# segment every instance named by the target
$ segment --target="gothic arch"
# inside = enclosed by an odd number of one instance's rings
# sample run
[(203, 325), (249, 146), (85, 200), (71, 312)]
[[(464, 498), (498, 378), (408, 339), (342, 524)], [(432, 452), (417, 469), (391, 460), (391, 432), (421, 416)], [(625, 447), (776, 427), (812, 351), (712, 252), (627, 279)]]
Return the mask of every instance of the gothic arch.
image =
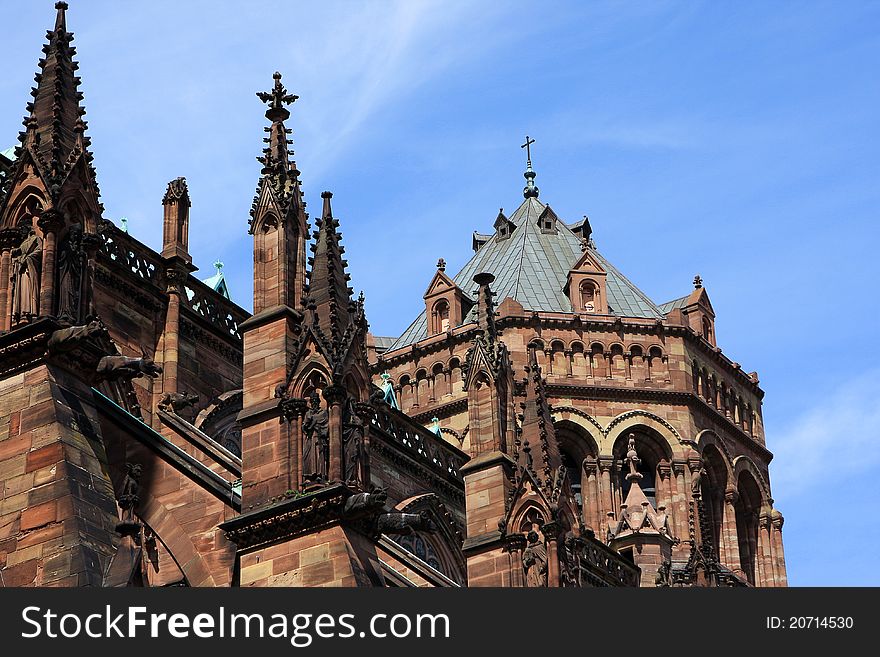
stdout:
[[(4, 227), (14, 227), (18, 226), (25, 212), (32, 214), (31, 209), (42, 211), (48, 204), (45, 196), (42, 190), (32, 185), (28, 185), (16, 195), (15, 199), (6, 204), (6, 218)], [(38, 208), (32, 205), (35, 201), (38, 205)]]
[(605, 434), (605, 431), (599, 422), (586, 412), (571, 406), (560, 406), (552, 405), (551, 414), (555, 419), (557, 415), (568, 413), (580, 419), (577, 420), (571, 420), (586, 430), (597, 443), (600, 443), (602, 438)]
[(769, 485), (763, 474), (751, 458), (744, 455), (740, 455), (735, 458), (732, 463), (732, 481), (738, 481), (740, 476), (744, 472), (749, 472), (755, 479), (762, 497), (762, 503), (769, 505), (772, 501)]
[(141, 501), (138, 507), (138, 515), (157, 535), (178, 567), (184, 574), (190, 586), (217, 587), (218, 585), (211, 573), (211, 568), (199, 552), (196, 546), (175, 517), (174, 510), (169, 509), (151, 494), (141, 491)]
[(431, 534), (414, 534), (432, 547), (440, 568), (416, 552), (412, 541), (407, 541), (405, 536), (394, 540), (460, 585), (467, 585), (467, 570), (466, 561), (462, 550), (463, 536), (452, 515), (435, 493), (423, 493), (405, 499), (395, 506), (395, 510), (407, 513), (426, 513), (437, 530)]
[(682, 439), (679, 433), (669, 422), (657, 415), (648, 411), (640, 409), (635, 409), (621, 414), (614, 418), (605, 429), (605, 435), (615, 440), (630, 427), (641, 425), (648, 426), (664, 437), (669, 444), (671, 450), (676, 451), (671, 447), (676, 443), (680, 444)]
[(328, 386), (331, 380), (330, 374), (324, 365), (319, 360), (312, 360), (312, 362), (307, 363), (297, 378), (292, 388), (293, 392), (292, 397), (299, 397), (304, 398), (311, 395), (311, 393), (319, 389), (324, 389), (317, 385), (319, 378), (323, 383), (323, 387)]
[(701, 431), (697, 436), (696, 441), (699, 453), (702, 455), (706, 446), (714, 445), (724, 457), (724, 461), (726, 466), (727, 476), (728, 481), (734, 480), (733, 469), (733, 460), (723, 440), (711, 429)]

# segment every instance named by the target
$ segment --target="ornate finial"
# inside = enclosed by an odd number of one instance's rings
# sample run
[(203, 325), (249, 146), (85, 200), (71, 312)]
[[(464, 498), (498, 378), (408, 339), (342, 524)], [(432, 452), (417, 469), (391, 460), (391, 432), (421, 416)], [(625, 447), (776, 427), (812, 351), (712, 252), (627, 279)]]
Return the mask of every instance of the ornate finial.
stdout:
[(699, 289), (703, 287), (703, 282), (701, 277), (698, 273), (694, 278), (693, 282), (695, 289)]
[(589, 244), (588, 240), (585, 238), (581, 238), (580, 243), (580, 247), (582, 252), (586, 252), (588, 248)]
[(627, 451), (625, 459), (629, 467), (630, 472), (626, 476), (626, 480), (642, 479), (643, 475), (638, 472), (638, 465), (640, 461), (635, 448), (635, 434), (631, 433), (628, 436), (628, 440)]
[(125, 216), (120, 218), (121, 229), (123, 232), (128, 233), (127, 222), (128, 224), (128, 220)]
[(281, 82), (281, 74), (276, 71), (273, 75), (274, 84), (272, 90), (268, 92), (256, 92), (261, 101), (268, 104), (269, 108), (266, 112), (266, 117), (274, 122), (286, 120), (290, 116), (290, 112), (283, 105), (291, 104), (297, 100), (298, 96), (287, 93), (286, 89)]
[(56, 21), (55, 28), (56, 32), (59, 28), (66, 32), (66, 27), (65, 12), (68, 8), (68, 2), (59, 1), (61, 2), (56, 2), (55, 7), (57, 11)]
[(524, 197), (529, 198), (537, 198), (539, 194), (539, 190), (534, 181), (536, 175), (532, 168), (530, 153), (530, 145), (536, 142), (527, 135), (526, 134), (525, 143), (520, 146), (527, 150), (527, 169), (523, 176), (527, 179), (527, 184), (523, 191)]
[(446, 266), (446, 262), (444, 258), (440, 258), (437, 263), (437, 267), (438, 271), (445, 272)]
[(224, 264), (221, 260), (217, 259), (212, 265), (216, 268), (216, 272), (219, 276), (220, 275), (224, 266)]

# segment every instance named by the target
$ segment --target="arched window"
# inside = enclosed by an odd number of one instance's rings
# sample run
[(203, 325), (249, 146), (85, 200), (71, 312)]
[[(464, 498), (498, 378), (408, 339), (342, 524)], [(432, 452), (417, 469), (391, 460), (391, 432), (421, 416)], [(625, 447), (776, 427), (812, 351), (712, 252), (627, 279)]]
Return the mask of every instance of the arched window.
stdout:
[(584, 280), (580, 286), (580, 309), (585, 312), (590, 313), (596, 312), (598, 305), (598, 290), (594, 282), (589, 280)]
[(754, 585), (756, 581), (756, 566), (758, 539), (759, 517), (762, 501), (760, 489), (753, 476), (748, 472), (742, 472), (739, 477), (737, 490), (738, 495), (735, 505), (736, 525), (741, 567), (748, 581)]
[(702, 481), (701, 492), (704, 506), (712, 532), (711, 541), (717, 557), (721, 558), (721, 541), (724, 510), (724, 498), (727, 486), (727, 469), (724, 457), (716, 446), (710, 444), (705, 447), (702, 454), (702, 459), (706, 474)]
[[(657, 483), (659, 479), (658, 468), (661, 463), (669, 463), (671, 457), (667, 446), (658, 438), (646, 430), (626, 432), (619, 437), (615, 443), (614, 452), (618, 475), (617, 483), (619, 492), (619, 503), (623, 503), (629, 492), (631, 481), (625, 476), (630, 472), (625, 462), (629, 433), (635, 436), (635, 446), (639, 459), (637, 470), (642, 476), (638, 483), (646, 497), (655, 509), (658, 507), (657, 495), (658, 491)], [(670, 500), (661, 500), (659, 504), (668, 505)]]
[(432, 314), (433, 324), (433, 332), (434, 334), (447, 332), (450, 328), (450, 309), (449, 304), (444, 298), (435, 303)]
[(711, 323), (707, 317), (702, 317), (702, 335), (705, 340), (711, 342)]
[(568, 477), (573, 495), (578, 508), (582, 507), (583, 500), (582, 495), (582, 472), (581, 461), (577, 461), (567, 450), (561, 450), (562, 464), (566, 470), (566, 476)]

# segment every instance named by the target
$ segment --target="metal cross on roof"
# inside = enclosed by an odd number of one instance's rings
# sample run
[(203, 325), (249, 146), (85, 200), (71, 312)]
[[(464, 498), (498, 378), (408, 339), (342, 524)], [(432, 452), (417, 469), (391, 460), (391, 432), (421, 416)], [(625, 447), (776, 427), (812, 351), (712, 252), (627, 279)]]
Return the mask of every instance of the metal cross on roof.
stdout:
[(525, 138), (525, 143), (521, 145), (521, 148), (526, 148), (527, 152), (527, 166), (531, 169), (530, 146), (531, 144), (535, 143), (535, 139), (530, 139), (527, 134)]

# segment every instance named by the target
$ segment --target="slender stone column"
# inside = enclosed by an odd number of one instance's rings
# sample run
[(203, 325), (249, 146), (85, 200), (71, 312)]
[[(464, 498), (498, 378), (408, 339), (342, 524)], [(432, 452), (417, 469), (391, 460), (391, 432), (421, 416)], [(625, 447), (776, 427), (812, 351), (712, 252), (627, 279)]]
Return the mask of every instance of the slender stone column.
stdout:
[(605, 354), (605, 358), (606, 376), (607, 379), (613, 379), (613, 357), (610, 352)]
[(341, 481), (343, 477), (342, 434), (343, 429), (342, 406), (347, 391), (338, 386), (329, 386), (323, 390), (324, 399), (328, 402), (329, 410), (329, 448), (330, 452), (329, 467), (329, 481)]
[(661, 481), (661, 489), (663, 493), (663, 497), (662, 502), (659, 498), (657, 501), (658, 506), (662, 504), (666, 507), (669, 517), (669, 527), (675, 531), (676, 508), (674, 502), (674, 492), (672, 477), (672, 468), (671, 464), (667, 462), (658, 464), (658, 471)]
[(11, 250), (20, 244), (23, 238), (20, 230), (15, 228), (0, 230), (0, 331), (10, 330), (11, 322), (11, 310), (12, 288), (11, 279), (12, 275), (11, 266)]
[(506, 548), (509, 554), (510, 562), (510, 583), (511, 587), (525, 587), (524, 572), (522, 557), (522, 553), (526, 546), (526, 537), (520, 533), (516, 533), (506, 536)]
[(282, 415), (287, 422), (290, 435), (289, 449), (288, 454), (289, 488), (295, 490), (301, 490), (303, 479), (303, 445), (302, 426), (303, 418), (308, 406), (307, 400), (300, 398), (293, 398), (282, 401), (281, 407)]
[(782, 529), (784, 522), (784, 518), (778, 510), (774, 509), (771, 513), (771, 543), (773, 551), (773, 557), (775, 573), (776, 586), (787, 586), (787, 578), (782, 537)]
[(613, 491), (611, 480), (611, 471), (613, 467), (613, 457), (607, 456), (600, 456), (598, 460), (598, 465), (600, 473), (600, 484), (602, 505), (606, 513), (609, 512), (616, 514), (616, 506), (614, 502)]
[(564, 354), (566, 361), (566, 365), (567, 369), (566, 374), (567, 377), (573, 377), (573, 350), (565, 350)]
[(544, 351), (546, 362), (546, 375), (553, 375), (553, 352), (551, 349), (547, 349)]
[(736, 489), (726, 489), (724, 496), (724, 504), (723, 521), (722, 525), (725, 542), (725, 551), (726, 559), (725, 564), (732, 570), (738, 573), (742, 573), (742, 569), (739, 546), (736, 522), (736, 514), (735, 505), (739, 495)]
[(688, 520), (688, 512), (687, 505), (689, 485), (686, 478), (685, 473), (687, 469), (685, 461), (674, 460), (672, 464), (672, 470), (674, 478), (674, 504), (676, 511), (674, 515), (676, 536), (683, 541), (687, 539), (689, 535)]
[(559, 525), (555, 522), (551, 522), (544, 525), (542, 529), (547, 542), (548, 576), (548, 587), (560, 587), (560, 570), (558, 544)]
[(60, 214), (54, 210), (47, 210), (42, 213), (37, 223), (43, 234), (42, 269), (40, 285), (39, 310), (40, 316), (50, 316), (54, 314), (55, 300), (55, 281), (57, 236), (63, 226), (63, 220)]
[(180, 270), (171, 268), (165, 272), (166, 286), (166, 292), (168, 296), (168, 303), (163, 333), (162, 365), (163, 369), (163, 393), (178, 393), (179, 336), (181, 295), (186, 274)]
[(598, 536), (601, 532), (601, 519), (599, 501), (598, 465), (595, 459), (588, 457), (582, 464), (583, 472), (585, 477), (586, 485), (582, 485), (582, 496), (584, 521)]

